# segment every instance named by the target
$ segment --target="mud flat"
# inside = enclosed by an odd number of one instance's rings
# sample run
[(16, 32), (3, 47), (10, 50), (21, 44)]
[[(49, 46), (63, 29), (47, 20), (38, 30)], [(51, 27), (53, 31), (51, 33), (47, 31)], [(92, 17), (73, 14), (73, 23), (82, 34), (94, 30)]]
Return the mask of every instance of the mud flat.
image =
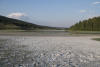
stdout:
[(5, 35), (7, 36), (2, 35), (0, 38), (2, 40), (6, 40), (0, 42), (3, 47), (0, 48), (0, 65), (3, 67), (22, 67), (20, 66), (25, 67), (99, 67), (100, 65), (100, 42), (98, 41), (92, 40), (92, 38), (99, 38), (100, 36), (68, 36), (50, 36), (18, 36), (13, 36)]

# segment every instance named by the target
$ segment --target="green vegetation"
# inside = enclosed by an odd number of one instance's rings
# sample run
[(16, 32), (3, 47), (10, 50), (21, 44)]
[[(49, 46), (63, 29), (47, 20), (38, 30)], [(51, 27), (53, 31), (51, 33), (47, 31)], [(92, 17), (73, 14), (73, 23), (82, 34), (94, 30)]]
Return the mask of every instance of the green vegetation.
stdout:
[(38, 25), (31, 23), (26, 22), (21, 20), (14, 19), (2, 16), (0, 16), (0, 30), (33, 30), (46, 29), (60, 29), (62, 28), (51, 27)]
[(100, 31), (69, 31), (70, 33), (77, 34), (100, 34)]
[(87, 20), (81, 21), (78, 23), (77, 23), (69, 28), (71, 29), (69, 30), (76, 31), (100, 31), (100, 17), (93, 17), (95, 18), (91, 18)]
[(100, 38), (93, 38), (93, 40), (100, 41)]

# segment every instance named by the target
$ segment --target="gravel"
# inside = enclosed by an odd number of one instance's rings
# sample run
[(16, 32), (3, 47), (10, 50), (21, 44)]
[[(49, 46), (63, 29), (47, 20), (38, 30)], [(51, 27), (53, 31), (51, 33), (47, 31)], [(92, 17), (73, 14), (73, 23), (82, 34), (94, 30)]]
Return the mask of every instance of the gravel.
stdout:
[[(6, 48), (3, 49), (3, 55), (1, 51), (0, 52), (0, 63), (2, 63), (1, 67), (32, 67), (100, 67), (100, 42), (98, 41), (92, 40), (92, 38), (95, 38), (100, 37), (100, 36), (78, 36), (60, 37), (56, 36), (58, 37), (48, 36), (44, 37), (40, 36), (0, 36), (0, 39), (7, 40), (2, 44), (5, 44)], [(1, 62), (1, 60), (5, 54), (6, 54), (9, 53), (3, 60), (5, 62)], [(5, 52), (5, 50), (4, 49), (8, 50), (6, 51), (10, 50), (9, 52)]]

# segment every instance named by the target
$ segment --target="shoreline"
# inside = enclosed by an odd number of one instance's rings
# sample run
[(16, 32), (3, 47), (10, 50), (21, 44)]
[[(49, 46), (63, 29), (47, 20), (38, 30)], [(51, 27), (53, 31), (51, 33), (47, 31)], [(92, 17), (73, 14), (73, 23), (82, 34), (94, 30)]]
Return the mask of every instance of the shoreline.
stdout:
[(41, 36), (42, 37), (46, 36), (49, 37), (47, 36), (53, 37), (51, 36), (55, 37), (53, 36), (57, 37), (55, 36), (60, 37), (58, 36), (63, 37), (72, 37), (85, 36), (100, 36), (100, 34), (98, 33), (88, 33), (82, 32), (84, 33), (76, 32), (71, 32), (67, 31), (69, 32), (63, 31), (26, 31), (28, 32), (24, 31), (0, 31), (0, 36), (37, 36), (35, 37)]

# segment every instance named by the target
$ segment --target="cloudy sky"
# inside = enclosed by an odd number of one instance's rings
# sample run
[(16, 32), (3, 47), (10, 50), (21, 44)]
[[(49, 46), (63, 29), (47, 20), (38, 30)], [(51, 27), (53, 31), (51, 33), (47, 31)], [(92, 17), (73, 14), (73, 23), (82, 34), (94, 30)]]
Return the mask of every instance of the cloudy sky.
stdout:
[(32, 22), (36, 24), (43, 25), (53, 26), (62, 27), (68, 27), (72, 25), (81, 20), (90, 18), (96, 16), (100, 16), (100, 0), (0, 0), (0, 15), (6, 16), (12, 18), (19, 19)]

